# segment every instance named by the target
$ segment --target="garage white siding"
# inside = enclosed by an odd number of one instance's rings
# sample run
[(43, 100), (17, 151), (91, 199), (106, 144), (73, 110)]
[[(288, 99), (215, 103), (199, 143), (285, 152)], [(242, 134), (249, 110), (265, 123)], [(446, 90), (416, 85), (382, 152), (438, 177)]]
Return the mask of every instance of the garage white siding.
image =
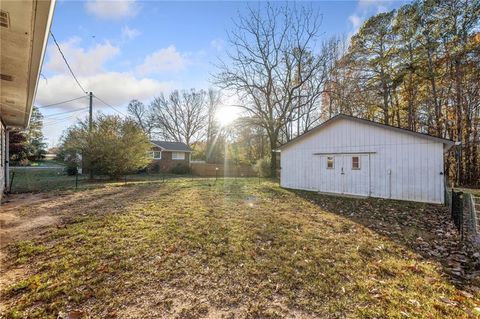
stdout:
[[(343, 193), (376, 197), (436, 203), (443, 203), (444, 199), (443, 152), (443, 143), (420, 136), (352, 120), (341, 118), (329, 123), (319, 130), (281, 149), (281, 186), (286, 188), (301, 189), (337, 193)], [(360, 170), (352, 170), (352, 160), (354, 156), (360, 158)], [(326, 168), (328, 156), (334, 157), (335, 164), (333, 169)]]

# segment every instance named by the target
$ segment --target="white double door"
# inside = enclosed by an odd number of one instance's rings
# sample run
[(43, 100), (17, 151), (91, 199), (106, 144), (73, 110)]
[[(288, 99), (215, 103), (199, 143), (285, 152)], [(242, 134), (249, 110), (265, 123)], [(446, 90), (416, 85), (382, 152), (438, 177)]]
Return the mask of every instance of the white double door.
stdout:
[[(320, 156), (319, 191), (326, 192), (365, 196), (370, 196), (370, 175), (369, 171), (370, 167), (369, 162), (370, 158), (368, 154), (334, 154), (330, 155), (324, 155)], [(329, 161), (330, 163), (333, 157), (333, 167), (329, 166)], [(354, 164), (358, 161), (358, 165)]]

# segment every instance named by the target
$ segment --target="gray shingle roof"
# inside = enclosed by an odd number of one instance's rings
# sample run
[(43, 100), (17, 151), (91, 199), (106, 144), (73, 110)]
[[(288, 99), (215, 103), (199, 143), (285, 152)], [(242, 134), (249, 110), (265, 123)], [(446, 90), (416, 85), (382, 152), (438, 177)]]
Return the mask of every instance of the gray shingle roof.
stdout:
[(180, 142), (157, 141), (153, 141), (152, 139), (151, 143), (166, 150), (177, 151), (182, 151), (189, 152), (193, 151), (184, 143)]

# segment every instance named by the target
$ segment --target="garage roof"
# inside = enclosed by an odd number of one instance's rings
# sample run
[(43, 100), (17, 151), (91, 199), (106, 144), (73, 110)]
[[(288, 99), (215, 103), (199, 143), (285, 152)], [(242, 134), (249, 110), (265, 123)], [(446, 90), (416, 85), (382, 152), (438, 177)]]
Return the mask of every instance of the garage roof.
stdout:
[(283, 149), (288, 146), (296, 143), (306, 137), (317, 132), (332, 123), (342, 119), (358, 122), (379, 127), (396, 131), (403, 133), (408, 134), (427, 139), (444, 144), (446, 149), (448, 149), (456, 143), (454, 141), (438, 137), (424, 133), (421, 133), (398, 127), (384, 124), (348, 115), (344, 114), (338, 114), (330, 119), (315, 127), (301, 135), (300, 135), (279, 147), (279, 150)]

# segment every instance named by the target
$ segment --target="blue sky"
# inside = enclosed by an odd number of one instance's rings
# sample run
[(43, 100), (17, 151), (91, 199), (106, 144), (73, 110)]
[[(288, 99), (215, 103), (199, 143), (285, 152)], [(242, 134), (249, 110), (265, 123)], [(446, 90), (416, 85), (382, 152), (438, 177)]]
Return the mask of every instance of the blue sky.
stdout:
[[(51, 29), (82, 85), (88, 91), (92, 91), (103, 100), (125, 114), (129, 100), (138, 99), (147, 103), (160, 93), (176, 89), (206, 89), (211, 86), (210, 75), (215, 72), (214, 62), (228, 50), (227, 31), (234, 27), (233, 20), (249, 6), (262, 6), (266, 3), (229, 1), (217, 2), (190, 1), (137, 1), (133, 0), (83, 1), (58, 0)], [(379, 12), (396, 9), (406, 1), (394, 1), (360, 0), (356, 1), (329, 1), (299, 2), (323, 14), (322, 32), (325, 39), (335, 36), (350, 36), (358, 29), (366, 18)], [(50, 37), (37, 93), (36, 105), (42, 106), (79, 97), (84, 95), (71, 76)], [(62, 131), (78, 119), (86, 117), (87, 97), (78, 100), (53, 107), (40, 108), (46, 117), (44, 131), (48, 144), (53, 145), (59, 141)], [(94, 109), (111, 115), (115, 111), (94, 99)], [(272, 5), (283, 5), (280, 1)]]

